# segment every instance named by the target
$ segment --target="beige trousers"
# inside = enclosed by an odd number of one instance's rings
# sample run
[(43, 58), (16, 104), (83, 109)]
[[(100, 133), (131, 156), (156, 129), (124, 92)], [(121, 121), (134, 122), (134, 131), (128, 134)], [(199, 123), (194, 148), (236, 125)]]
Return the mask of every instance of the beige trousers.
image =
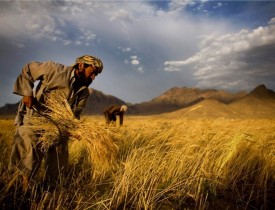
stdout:
[(68, 141), (66, 140), (62, 141), (63, 143), (57, 146), (50, 147), (50, 149), (46, 152), (42, 152), (39, 147), (39, 136), (35, 135), (26, 125), (22, 125), (17, 127), (14, 137), (14, 140), (11, 155), (10, 164), (10, 168), (19, 170), (21, 174), (30, 178), (34, 177), (41, 165), (43, 158), (45, 158), (45, 167), (46, 171), (45, 175), (46, 181), (53, 183), (59, 181), (60, 175), (66, 173), (66, 171), (68, 160)]

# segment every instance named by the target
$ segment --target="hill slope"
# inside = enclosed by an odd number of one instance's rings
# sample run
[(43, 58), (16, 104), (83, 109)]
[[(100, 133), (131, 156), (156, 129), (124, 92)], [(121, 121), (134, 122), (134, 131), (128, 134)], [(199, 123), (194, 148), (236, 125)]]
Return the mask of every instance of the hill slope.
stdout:
[[(155, 98), (150, 101), (138, 104), (130, 105), (127, 114), (146, 115), (168, 113), (162, 116), (180, 118), (180, 117), (197, 118), (205, 117), (206, 118), (216, 118), (220, 117), (229, 118), (251, 118), (255, 117), (266, 118), (275, 118), (275, 94), (272, 90), (268, 90), (264, 85), (260, 85), (248, 94), (244, 92), (234, 93), (230, 93), (223, 91), (211, 89), (209, 90), (201, 90), (196, 88), (174, 87)], [(94, 89), (90, 89), (91, 96), (88, 100), (86, 108), (84, 110), (84, 114), (88, 115), (95, 114), (101, 115), (104, 109), (111, 105), (116, 104), (122, 105), (127, 103), (120, 99), (111, 95), (107, 95), (100, 91)], [(0, 108), (0, 115), (15, 115), (17, 108), (17, 104), (6, 104), (5, 106)]]
[(7, 116), (11, 115), (15, 115), (17, 111), (17, 109), (19, 102), (15, 104), (6, 104), (2, 107), (0, 107), (0, 116), (5, 116), (3, 115)]
[(118, 98), (111, 95), (107, 95), (100, 91), (93, 89), (90, 88), (90, 94), (91, 94), (87, 102), (87, 104), (85, 108), (83, 113), (86, 114), (103, 114), (101, 113), (105, 110), (104, 109), (111, 105), (115, 104), (122, 105), (127, 103)]
[(162, 116), (170, 118), (180, 117), (193, 119), (200, 118), (221, 118), (219, 117), (226, 118), (275, 118), (275, 94), (272, 90), (268, 90), (263, 84), (257, 87), (250, 93), (238, 100), (233, 101), (232, 103), (228, 104), (223, 103), (215, 99), (207, 99), (193, 106), (181, 109), (167, 114), (163, 114)]
[(261, 85), (257, 87), (246, 96), (240, 100), (233, 102), (230, 106), (231, 109), (237, 111), (235, 112), (239, 112), (239, 115), (245, 117), (252, 117), (271, 118), (275, 117), (275, 92), (266, 88), (264, 85)]
[(174, 87), (155, 98), (150, 101), (141, 103), (140, 104), (136, 104), (132, 106), (134, 113), (139, 114), (157, 114), (174, 111), (180, 109), (187, 107), (192, 106), (206, 99), (213, 99), (218, 101), (222, 103), (228, 104), (244, 97), (247, 93), (243, 92), (235, 93), (231, 93), (214, 89), (202, 90), (195, 88), (178, 87)]
[[(104, 94), (100, 91), (93, 89), (90, 88), (89, 90), (91, 95), (90, 96), (89, 98), (86, 106), (83, 113), (88, 115), (91, 114), (102, 114), (103, 110), (107, 107), (114, 104), (124, 104), (126, 103), (122, 100), (113, 96)], [(7, 104), (4, 106), (0, 108), (0, 117), (1, 115), (4, 116), (15, 115), (17, 111), (18, 103), (14, 104)]]

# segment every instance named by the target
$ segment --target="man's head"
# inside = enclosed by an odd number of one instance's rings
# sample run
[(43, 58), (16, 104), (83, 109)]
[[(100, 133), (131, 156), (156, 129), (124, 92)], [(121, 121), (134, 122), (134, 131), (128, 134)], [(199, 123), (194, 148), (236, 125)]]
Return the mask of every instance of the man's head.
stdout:
[(103, 65), (102, 61), (98, 58), (93, 56), (87, 55), (83, 55), (85, 56), (77, 57), (75, 65), (77, 78), (78, 78), (80, 82), (87, 86), (89, 86), (95, 78), (97, 75), (101, 73), (103, 69)]
[(120, 109), (120, 112), (126, 112), (128, 108), (126, 105), (122, 105)]

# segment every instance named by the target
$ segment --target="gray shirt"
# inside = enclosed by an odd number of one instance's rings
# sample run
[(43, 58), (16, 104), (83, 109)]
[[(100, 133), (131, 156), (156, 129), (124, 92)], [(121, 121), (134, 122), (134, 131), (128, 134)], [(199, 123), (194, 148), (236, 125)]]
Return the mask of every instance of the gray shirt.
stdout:
[[(62, 91), (67, 99), (72, 108), (72, 110), (78, 119), (83, 109), (86, 105), (89, 95), (89, 91), (87, 86), (82, 86), (77, 90), (73, 90), (73, 85), (76, 79), (75, 76), (75, 69), (71, 66), (66, 66), (62, 64), (55, 63), (51, 61), (40, 63), (42, 62), (32, 62), (28, 64), (23, 67), (22, 72), (18, 77), (14, 85), (13, 93), (23, 96), (34, 96), (38, 102), (43, 102), (43, 95), (46, 93), (57, 89)], [(19, 106), (18, 114), (23, 111), (24, 107), (21, 102)], [(36, 81), (39, 81), (34, 91), (33, 92), (34, 85)], [(17, 124), (19, 122), (14, 122)]]

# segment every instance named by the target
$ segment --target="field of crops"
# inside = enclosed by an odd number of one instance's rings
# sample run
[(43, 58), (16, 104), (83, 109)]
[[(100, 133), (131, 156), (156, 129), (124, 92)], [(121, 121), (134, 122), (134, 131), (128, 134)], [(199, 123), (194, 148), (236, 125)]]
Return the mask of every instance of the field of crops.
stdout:
[[(47, 190), (43, 185), (43, 166), (31, 184), (29, 191), (24, 194), (18, 181), (6, 191), (6, 187), (15, 175), (8, 172), (8, 166), (15, 127), (12, 120), (0, 119), (0, 171), (1, 209), (41, 209), (45, 208), (54, 209), (207, 209), (274, 209), (275, 191), (275, 120), (255, 119), (239, 120), (221, 119), (204, 119), (196, 120), (180, 119), (167, 119), (163, 116), (125, 116), (124, 126), (117, 126), (105, 127), (103, 116), (84, 117), (85, 125), (89, 125), (89, 132), (97, 132), (92, 129), (101, 129), (94, 138), (103, 141), (106, 136), (113, 142), (117, 150), (111, 163), (103, 165), (104, 171), (99, 168), (104, 161), (91, 156), (90, 152), (95, 151), (99, 157), (102, 152), (89, 149), (80, 136), (80, 141), (73, 139), (69, 140), (69, 148), (70, 156), (68, 166), (69, 170), (67, 176), (60, 177), (61, 181), (53, 190)], [(104, 150), (104, 143), (102, 147), (96, 147), (97, 150)], [(103, 151), (102, 160), (107, 155)]]

